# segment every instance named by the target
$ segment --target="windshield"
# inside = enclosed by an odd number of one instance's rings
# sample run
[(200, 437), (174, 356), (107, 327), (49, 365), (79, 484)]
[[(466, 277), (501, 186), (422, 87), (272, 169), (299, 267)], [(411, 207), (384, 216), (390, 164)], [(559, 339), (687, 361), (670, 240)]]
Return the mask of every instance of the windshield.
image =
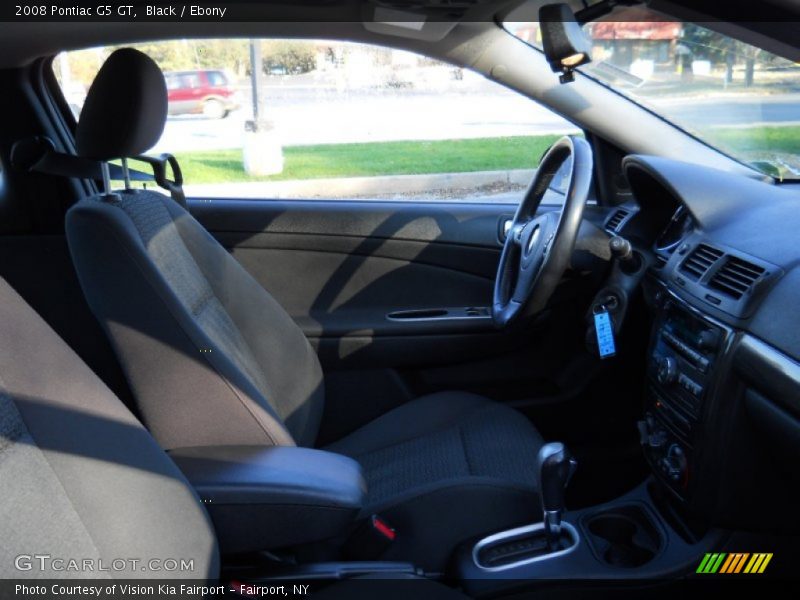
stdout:
[[(770, 176), (789, 179), (800, 179), (800, 65), (697, 24), (665, 20), (658, 14), (638, 9), (636, 19), (621, 20), (620, 13), (613, 13), (614, 20), (589, 23), (583, 27), (593, 43), (593, 62), (579, 69), (585, 74), (649, 109), (712, 146)], [(536, 47), (541, 47), (538, 23), (506, 23), (510, 32)]]

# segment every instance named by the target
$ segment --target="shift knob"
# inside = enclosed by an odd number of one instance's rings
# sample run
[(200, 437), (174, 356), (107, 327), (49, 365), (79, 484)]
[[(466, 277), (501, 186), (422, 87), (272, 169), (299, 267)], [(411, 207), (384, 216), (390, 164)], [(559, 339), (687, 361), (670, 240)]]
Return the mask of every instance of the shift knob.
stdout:
[(554, 550), (558, 548), (561, 532), (561, 518), (564, 511), (566, 487), (578, 464), (561, 442), (552, 442), (544, 445), (539, 451), (538, 460), (540, 491), (544, 524), (549, 546)]
[(565, 491), (570, 478), (577, 464), (563, 444), (559, 442), (553, 442), (543, 446), (538, 455), (542, 508), (546, 511), (563, 510), (565, 503)]

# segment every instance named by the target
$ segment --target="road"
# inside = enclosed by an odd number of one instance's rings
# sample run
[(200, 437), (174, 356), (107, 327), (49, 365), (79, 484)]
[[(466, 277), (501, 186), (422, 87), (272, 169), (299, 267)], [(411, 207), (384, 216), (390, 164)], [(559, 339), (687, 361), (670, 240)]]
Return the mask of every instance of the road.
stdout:
[(680, 122), (701, 130), (710, 126), (752, 126), (776, 124), (798, 124), (800, 120), (800, 94), (788, 94), (777, 96), (750, 96), (734, 99), (709, 98), (698, 101), (675, 100), (655, 101), (654, 106), (663, 108), (666, 114), (672, 115)]
[[(289, 86), (267, 92), (267, 117), (275, 124), (275, 131), (284, 145), (294, 145), (402, 140), (427, 140), (563, 133), (574, 130), (573, 126), (547, 109), (517, 94), (503, 89), (462, 93), (418, 93), (412, 90), (342, 94), (332, 90)], [(708, 98), (688, 101), (680, 98), (652, 99), (654, 105), (677, 122), (697, 130), (715, 126), (800, 123), (800, 94), (775, 96), (744, 96), (733, 99)], [(251, 113), (245, 108), (221, 120), (211, 120), (198, 116), (170, 117), (161, 140), (154, 150), (176, 153), (195, 150), (210, 150), (242, 147), (244, 123)]]
[[(359, 94), (346, 97), (322, 94), (317, 97), (303, 95), (297, 98), (274, 98), (267, 101), (266, 117), (274, 123), (276, 133), (284, 145), (298, 145), (401, 140), (432, 140), (557, 133), (574, 130), (573, 126), (548, 110), (520, 96), (506, 92), (501, 94), (468, 95), (460, 94)], [(245, 108), (222, 120), (212, 121), (199, 116), (171, 117), (156, 150), (176, 153), (182, 151), (241, 147), (245, 121), (253, 113)]]

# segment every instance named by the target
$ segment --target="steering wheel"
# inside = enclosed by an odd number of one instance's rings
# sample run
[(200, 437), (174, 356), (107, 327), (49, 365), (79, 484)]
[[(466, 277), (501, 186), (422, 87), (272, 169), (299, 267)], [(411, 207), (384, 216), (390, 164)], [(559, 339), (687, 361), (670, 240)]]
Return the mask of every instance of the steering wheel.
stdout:
[[(505, 327), (521, 316), (530, 316), (542, 310), (561, 279), (571, 259), (590, 188), (593, 166), (593, 158), (590, 144), (581, 137), (565, 136), (553, 144), (546, 152), (507, 232), (495, 282), (491, 316), (498, 327)], [(535, 216), (543, 197), (554, 177), (563, 167), (567, 170), (565, 177), (566, 187), (565, 202), (561, 212), (551, 211)]]

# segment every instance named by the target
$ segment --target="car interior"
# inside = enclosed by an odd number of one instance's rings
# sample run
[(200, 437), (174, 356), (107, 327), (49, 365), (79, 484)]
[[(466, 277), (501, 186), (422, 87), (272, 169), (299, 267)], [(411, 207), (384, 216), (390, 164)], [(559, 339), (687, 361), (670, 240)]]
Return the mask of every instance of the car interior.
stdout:
[[(34, 553), (94, 560), (193, 558), (192, 572), (113, 569), (116, 579), (183, 577), (240, 586), (313, 581), (320, 597), (355, 597), (359, 581), (392, 582), (381, 594), (432, 598), (497, 597), (605, 591), (635, 593), (726, 570), (791, 578), (800, 524), (795, 500), (800, 452), (800, 243), (800, 170), (771, 174), (690, 132), (585, 70), (590, 51), (579, 25), (643, 7), (637, 0), (555, 3), (533, 0), (455, 2), (338, 0), (304, 2), (302, 8), (263, 4), (258, 22), (0, 22), (0, 482), (0, 578), (68, 577), (59, 567), (21, 568), (19, 556)], [(191, 177), (170, 154), (151, 155), (172, 113), (162, 68), (139, 45), (149, 41), (210, 38), (329, 38), (403, 49), (476, 73), (560, 115), (578, 130), (549, 144), (519, 202), (195, 197), (182, 189)], [(668, 18), (691, 20), (798, 65), (797, 5), (777, 0), (759, 3), (768, 19), (737, 19), (715, 2), (653, 1)], [(112, 45), (76, 116), (54, 73), (58, 53)], [(522, 40), (503, 25), (508, 21), (542, 23), (541, 45)], [(408, 10), (424, 27), (376, 16), (381, 10)], [(791, 109), (800, 121), (800, 75)]]

